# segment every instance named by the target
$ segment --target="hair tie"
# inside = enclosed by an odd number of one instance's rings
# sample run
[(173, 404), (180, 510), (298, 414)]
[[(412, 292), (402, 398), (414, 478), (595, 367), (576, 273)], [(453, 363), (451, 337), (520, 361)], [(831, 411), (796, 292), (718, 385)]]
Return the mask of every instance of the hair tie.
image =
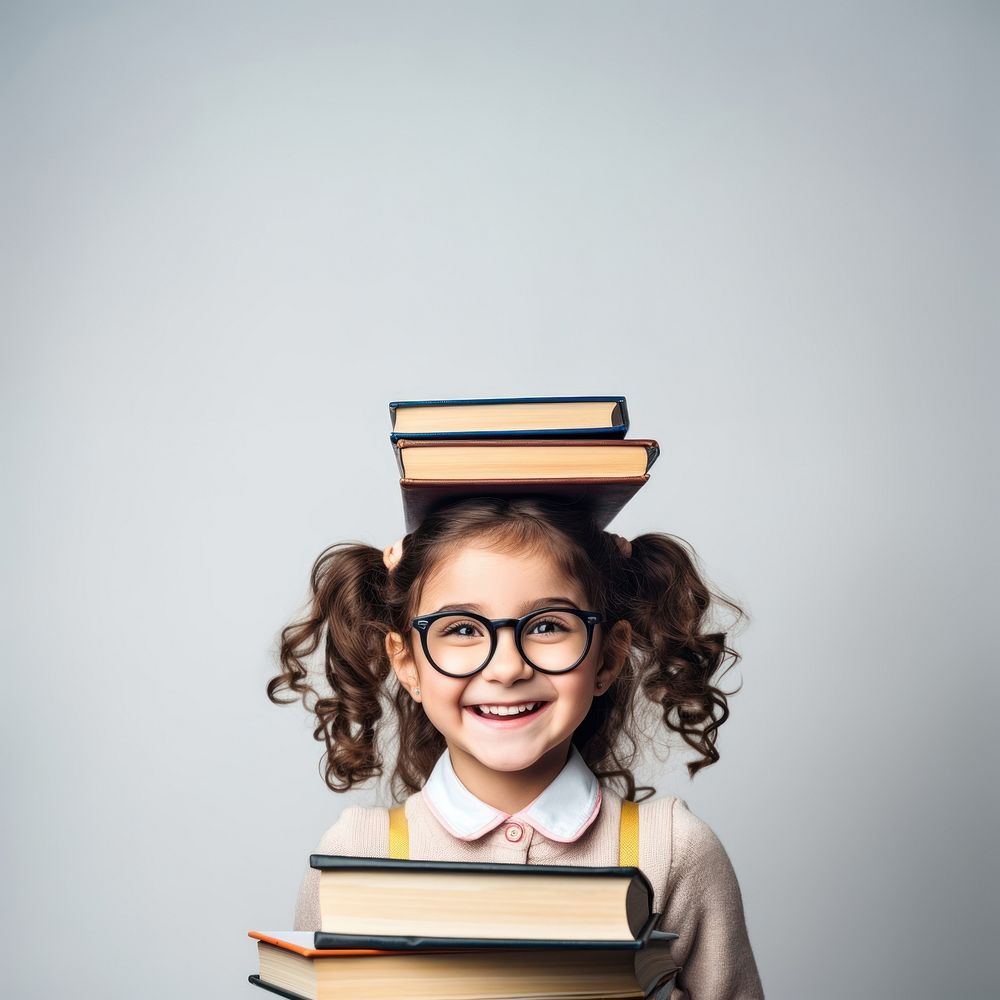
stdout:
[(388, 570), (391, 572), (399, 562), (402, 556), (403, 544), (403, 539), (401, 538), (383, 549), (383, 561)]
[(611, 537), (625, 558), (630, 558), (632, 554), (632, 543), (627, 539), (620, 535), (612, 533), (609, 533)]

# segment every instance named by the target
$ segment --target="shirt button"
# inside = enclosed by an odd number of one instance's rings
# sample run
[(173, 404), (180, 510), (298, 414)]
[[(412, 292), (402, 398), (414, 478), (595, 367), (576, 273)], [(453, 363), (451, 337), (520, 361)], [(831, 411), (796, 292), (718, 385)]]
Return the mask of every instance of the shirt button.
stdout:
[(522, 839), (524, 832), (523, 828), (520, 824), (514, 823), (510, 823), (505, 828), (505, 836), (508, 841), (514, 843), (518, 842)]

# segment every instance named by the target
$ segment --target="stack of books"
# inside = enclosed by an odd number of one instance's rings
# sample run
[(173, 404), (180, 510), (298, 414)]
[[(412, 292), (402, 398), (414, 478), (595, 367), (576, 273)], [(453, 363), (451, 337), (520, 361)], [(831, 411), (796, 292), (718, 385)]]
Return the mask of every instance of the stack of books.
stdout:
[(436, 506), (468, 496), (541, 494), (563, 496), (582, 502), (603, 529), (646, 482), (660, 448), (654, 439), (625, 439), (630, 424), (624, 396), (568, 396), (402, 401), (388, 403), (392, 429), (390, 437), (399, 471), (406, 531), (411, 532)]
[(606, 1000), (650, 997), (669, 983), (678, 970), (669, 946), (678, 935), (654, 930), (660, 915), (651, 912), (652, 888), (640, 869), (415, 861), (312, 855), (311, 865), (320, 870), (321, 928), (314, 932), (249, 932), (258, 945), (260, 971), (250, 982), (292, 1000), (435, 998), (439, 1000)]

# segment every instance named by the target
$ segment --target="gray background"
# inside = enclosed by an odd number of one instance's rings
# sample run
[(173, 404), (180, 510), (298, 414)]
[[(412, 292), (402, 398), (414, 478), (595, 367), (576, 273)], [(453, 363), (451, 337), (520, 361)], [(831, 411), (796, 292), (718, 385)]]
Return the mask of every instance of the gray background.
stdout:
[(374, 802), (375, 789), (339, 798), (324, 788), (306, 714), (265, 700), (278, 630), (301, 609), (312, 560), (331, 542), (357, 538), (382, 547), (403, 532), (386, 406), (389, 399), (622, 392), (632, 407), (632, 436), (654, 436), (664, 449), (650, 482), (612, 526), (624, 535), (667, 530), (693, 543), (711, 580), (751, 612), (729, 686), (744, 681), (720, 738), (722, 761), (689, 783), (680, 758), (649, 766), (660, 793), (680, 793), (725, 843), (741, 881), (752, 942), (769, 998), (987, 996), (994, 981), (997, 804), (993, 705), (997, 480), (992, 455), (996, 245), (996, 4), (231, 3), (2, 5), (2, 70), (3, 589), (3, 924), (5, 992), (26, 997), (247, 997), (256, 954), (247, 929), (288, 927), (307, 855), (347, 802)]

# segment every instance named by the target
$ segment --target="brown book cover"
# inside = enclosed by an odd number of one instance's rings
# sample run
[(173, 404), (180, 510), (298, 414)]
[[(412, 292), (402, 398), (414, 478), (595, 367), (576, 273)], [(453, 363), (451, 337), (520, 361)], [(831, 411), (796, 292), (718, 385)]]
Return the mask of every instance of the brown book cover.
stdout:
[[(600, 528), (605, 529), (627, 503), (649, 479), (649, 471), (659, 455), (658, 442), (649, 439), (568, 440), (512, 439), (423, 440), (401, 439), (394, 449), (401, 477), (400, 484), (406, 532), (412, 532), (425, 517), (439, 507), (459, 499), (477, 496), (506, 496), (537, 495), (563, 497), (580, 505), (591, 514)], [(642, 473), (635, 475), (566, 476), (537, 475), (537, 468), (530, 475), (488, 479), (477, 477), (442, 479), (419, 479), (406, 476), (404, 452), (408, 449), (528, 449), (542, 447), (564, 449), (585, 448), (592, 449), (623, 448), (642, 449), (645, 453)]]
[(645, 476), (619, 479), (593, 478), (535, 480), (417, 480), (400, 479), (400, 485), (406, 533), (413, 532), (428, 514), (450, 502), (471, 497), (490, 496), (498, 497), (536, 495), (564, 497), (581, 505), (595, 520), (599, 528), (605, 529), (627, 503), (650, 478)]

